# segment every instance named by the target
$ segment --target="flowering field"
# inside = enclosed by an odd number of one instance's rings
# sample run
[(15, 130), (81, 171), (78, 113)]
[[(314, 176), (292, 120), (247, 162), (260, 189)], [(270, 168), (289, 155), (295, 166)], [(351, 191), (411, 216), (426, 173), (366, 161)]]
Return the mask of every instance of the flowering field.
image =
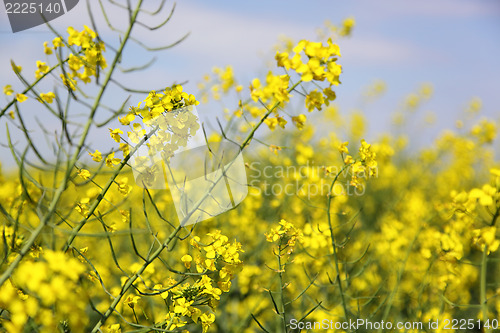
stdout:
[[(121, 34), (118, 45), (100, 38), (95, 27), (72, 27), (33, 48), (40, 56), (35, 74), (25, 71), (22, 63), (10, 63), (19, 81), (3, 87), (4, 101), (0, 106), (0, 120), (4, 123), (0, 143), (9, 147), (17, 166), (0, 170), (0, 332), (244, 332), (495, 332), (499, 326), (500, 302), (498, 219), (500, 214), (500, 165), (494, 156), (497, 122), (480, 116), (481, 102), (476, 98), (458, 119), (456, 127), (444, 132), (429, 146), (413, 152), (404, 133), (404, 121), (432, 96), (432, 86), (424, 85), (407, 99), (399, 116), (402, 134), (380, 133), (378, 140), (365, 142), (363, 115), (343, 116), (334, 101), (344, 75), (339, 40), (350, 36), (355, 25), (353, 17), (323, 29), (316, 40), (286, 40), (280, 43), (266, 75), (238, 83), (231, 66), (217, 69), (200, 79), (198, 92), (186, 91), (181, 84), (166, 81), (162, 91), (129, 91), (125, 86), (116, 85), (131, 96), (108, 106), (102, 101), (121, 65), (126, 44), (134, 41), (134, 28), (147, 22), (147, 15), (163, 15), (168, 22), (168, 10), (144, 13), (140, 1), (129, 9), (129, 28)], [(222, 156), (198, 175), (199, 183), (189, 182), (198, 157), (187, 148), (194, 137), (212, 153), (225, 142), (238, 154), (231, 159)], [(219, 128), (211, 131), (198, 121), (203, 105), (222, 100), (232, 103), (218, 122)], [(33, 100), (44, 118), (57, 124), (57, 130), (34, 136), (24, 114)], [(93, 131), (104, 128), (114, 148), (104, 152), (89, 144)], [(370, 89), (368, 98), (377, 98), (386, 89), (380, 81)], [(190, 154), (176, 170), (165, 170), (181, 153)], [(197, 198), (195, 203), (182, 201), (193, 190)], [(228, 194), (218, 192), (218, 184), (226, 181)]]

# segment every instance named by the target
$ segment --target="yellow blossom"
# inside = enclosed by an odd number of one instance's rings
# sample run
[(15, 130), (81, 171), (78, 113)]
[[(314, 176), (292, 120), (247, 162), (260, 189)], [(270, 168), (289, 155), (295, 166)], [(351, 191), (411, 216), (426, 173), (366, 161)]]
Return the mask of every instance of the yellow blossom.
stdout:
[(135, 303), (136, 305), (141, 298), (139, 297), (141, 296), (132, 295), (130, 295), (122, 302), (127, 305), (131, 308), (133, 309), (135, 305)]
[(79, 175), (82, 179), (86, 180), (89, 179), (91, 175), (89, 171), (85, 169), (80, 169), (78, 173), (78, 177)]
[(107, 166), (109, 167), (113, 167), (113, 165), (117, 165), (120, 164), (121, 160), (120, 158), (115, 158), (114, 155), (116, 153), (112, 152), (106, 157), (105, 161)]
[(349, 154), (348, 148), (347, 147), (348, 143), (347, 141), (343, 143), (338, 147), (340, 153), (343, 154)]
[(93, 157), (91, 158), (96, 162), (100, 162), (102, 159), (102, 155), (100, 151), (98, 150), (97, 149), (94, 153), (89, 153), (89, 155)]
[(44, 42), (44, 53), (47, 55), (51, 55), (53, 53), (52, 49), (48, 46), (48, 42)]
[(16, 94), (16, 100), (21, 103), (27, 100), (28, 98), (27, 96), (21, 93), (17, 93), (19, 94)]
[(12, 95), (14, 91), (13, 90), (11, 85), (10, 84), (3, 86), (3, 93), (8, 96)]
[(38, 61), (36, 62), (37, 68), (35, 75), (37, 79), (41, 77), (43, 74), (48, 72), (49, 70), (49, 66), (44, 62)]
[(11, 65), (13, 70), (16, 74), (18, 74), (22, 71), (22, 67), (21, 66), (17, 66), (13, 61), (11, 61)]
[(124, 157), (130, 154), (130, 145), (126, 143), (120, 143), (120, 147), (119, 148), (123, 153), (123, 155)]
[(114, 129), (114, 130), (110, 128), (110, 130), (109, 128), (111, 138), (117, 142), (118, 143), (120, 143), (121, 137), (120, 139), (120, 134), (123, 134), (123, 131), (120, 129)]
[(340, 35), (343, 36), (348, 36), (351, 34), (352, 30), (356, 23), (354, 18), (353, 17), (349, 17), (345, 19), (342, 24), (342, 28), (340, 31)]
[(54, 47), (54, 48), (63, 47), (64, 45), (63, 41), (61, 37), (57, 37), (55, 38), (54, 38), (52, 42)]
[(485, 253), (490, 254), (490, 252), (494, 252), (498, 249), (500, 245), (500, 241), (496, 237), (496, 227), (494, 226), (473, 230), (473, 244), (477, 247), (482, 251), (488, 251)]
[(119, 118), (118, 118), (121, 124), (124, 125), (129, 125), (135, 119), (135, 115), (132, 113), (130, 113), (123, 117)]
[(181, 261), (182, 261), (187, 269), (189, 269), (191, 267), (191, 263), (193, 259), (189, 254), (187, 254), (181, 257)]
[(304, 126), (307, 119), (307, 118), (304, 114), (300, 114), (297, 116), (292, 117), (292, 121), (294, 122), (298, 129), (303, 129)]
[(104, 328), (104, 332), (107, 333), (119, 333), (123, 332), (121, 330), (120, 324), (111, 324), (113, 325), (109, 325)]
[(47, 93), (40, 93), (40, 98), (44, 101), (50, 104), (51, 102), (52, 104), (54, 97), (55, 99), (55, 94), (53, 92), (49, 92)]

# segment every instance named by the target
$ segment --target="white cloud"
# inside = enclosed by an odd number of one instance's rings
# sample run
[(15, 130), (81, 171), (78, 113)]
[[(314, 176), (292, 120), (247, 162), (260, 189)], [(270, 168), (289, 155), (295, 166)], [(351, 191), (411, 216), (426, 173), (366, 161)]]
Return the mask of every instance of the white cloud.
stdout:
[(387, 38), (379, 35), (363, 35), (363, 36), (341, 41), (341, 50), (344, 61), (353, 64), (360, 66), (392, 65), (394, 66), (398, 65), (419, 64), (430, 61), (444, 61), (447, 57), (437, 50), (426, 47), (418, 46), (410, 41)]
[(494, 13), (498, 14), (500, 7), (497, 2), (489, 1), (454, 0), (445, 0), (435, 1), (431, 0), (419, 1), (412, 1), (410, 6), (408, 2), (393, 0), (390, 7), (388, 9), (389, 12), (393, 11), (398, 14), (415, 16), (416, 15), (432, 16), (446, 18), (457, 18), (472, 17), (490, 15)]
[(422, 0), (416, 1), (384, 0), (377, 1), (367, 0), (361, 0), (352, 5), (354, 9), (364, 18), (368, 19), (372, 18), (378, 20), (390, 18), (421, 17), (440, 17), (444, 19), (457, 18), (480, 17), (500, 14), (500, 4), (496, 1), (450, 0)]
[[(193, 66), (197, 69), (206, 69), (212, 66), (230, 64), (246, 70), (254, 70), (262, 67), (262, 60), (259, 55), (270, 50), (277, 41), (279, 35), (285, 34), (297, 40), (303, 38), (314, 38), (314, 31), (320, 24), (315, 25), (287, 20), (287, 16), (279, 17), (262, 17), (228, 10), (198, 5), (187, 1), (178, 3), (176, 12), (171, 21), (162, 29), (154, 32), (138, 27), (133, 35), (147, 45), (156, 46), (172, 43), (188, 32), (192, 32), (186, 41), (168, 51), (157, 53), (160, 59), (154, 66), (167, 67), (176, 67), (176, 63), (161, 62), (162, 58), (169, 59), (173, 56), (184, 59), (183, 67), (188, 62), (196, 62)], [(344, 56), (352, 61), (369, 64), (380, 63), (402, 63), (416, 60), (419, 53), (428, 54), (410, 42), (394, 40), (379, 35), (365, 36), (360, 35), (350, 40), (343, 40), (341, 44)], [(68, 25), (79, 27), (90, 24), (85, 2), (81, 1), (77, 7), (61, 17), (51, 22), (59, 32), (63, 32)], [(30, 56), (25, 51), (24, 39), (29, 36), (39, 37), (41, 31), (47, 31), (47, 27), (38, 27), (22, 33), (15, 34), (19, 40), (16, 47), (10, 50), (6, 57), (15, 57), (24, 60)], [(401, 12), (414, 9), (416, 13), (430, 11), (427, 2), (412, 3), (411, 9), (406, 5), (398, 5), (399, 1), (389, 1), (390, 6), (379, 12)], [(107, 13), (112, 24), (122, 26), (127, 23), (123, 18), (127, 16), (124, 11), (107, 5)], [(98, 6), (94, 4), (94, 14), (104, 38), (117, 39), (107, 27)], [(136, 64), (141, 62), (140, 55), (132, 51), (129, 56)], [(465, 11), (470, 7), (476, 8), (476, 5), (457, 5), (457, 12)], [(5, 64), (5, 53), (0, 56), (0, 64)], [(177, 74), (179, 70), (175, 68), (172, 72)], [(434, 8), (448, 7), (435, 5)], [(51, 35), (47, 34), (47, 39), (52, 39)], [(458, 0), (458, 4), (464, 3)]]
[[(284, 34), (298, 40), (304, 38), (314, 38), (316, 29), (320, 24), (314, 25), (303, 22), (288, 21), (286, 17), (262, 18), (258, 16), (232, 12), (228, 10), (210, 8), (203, 6), (196, 6), (184, 2), (179, 4), (175, 15), (166, 31), (170, 31), (168, 42), (174, 41), (171, 36), (180, 37), (185, 33), (191, 31), (190, 37), (177, 47), (170, 51), (174, 54), (179, 55), (191, 61), (213, 65), (219, 65), (230, 64), (254, 71), (261, 67), (262, 61), (259, 55), (263, 53), (268, 54), (277, 41), (279, 36)], [(386, 64), (403, 63), (425, 58), (433, 53), (431, 50), (423, 50), (410, 41), (402, 41), (375, 34), (371, 34), (341, 41), (341, 46), (345, 57), (357, 63), (374, 64)], [(140, 36), (147, 43), (157, 43), (163, 40), (152, 34), (146, 33)]]
[[(278, 18), (270, 20), (244, 14), (201, 6), (195, 6), (184, 2), (178, 4), (175, 15), (166, 31), (171, 31), (176, 37), (180, 37), (187, 32), (191, 32), (189, 38), (178, 47), (173, 49), (173, 53), (181, 53), (186, 56), (221, 64), (245, 65), (258, 63), (258, 55), (264, 51), (268, 51), (276, 42), (280, 34), (286, 34), (295, 38), (304, 38), (313, 35), (314, 27), (291, 22)], [(152, 34), (144, 37), (150, 40), (156, 38)]]

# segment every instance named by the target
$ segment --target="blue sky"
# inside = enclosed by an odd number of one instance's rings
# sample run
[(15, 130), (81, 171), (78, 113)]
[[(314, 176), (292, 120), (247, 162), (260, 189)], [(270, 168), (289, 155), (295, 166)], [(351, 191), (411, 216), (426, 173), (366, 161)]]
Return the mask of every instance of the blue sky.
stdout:
[[(337, 89), (338, 103), (345, 114), (361, 106), (360, 95), (369, 84), (378, 79), (384, 80), (388, 87), (388, 93), (365, 109), (370, 125), (369, 135), (389, 130), (393, 112), (400, 107), (405, 96), (417, 89), (422, 82), (431, 82), (436, 93), (422, 110), (422, 114), (430, 110), (437, 115), (437, 123), (424, 131), (419, 131), (415, 141), (426, 144), (445, 128), (452, 128), (470, 99), (476, 95), (484, 101), (482, 115), (499, 120), (500, 109), (500, 2), (493, 0), (447, 0), (401, 1), (395, 0), (325, 1), (219, 1), (184, 0), (177, 3), (177, 9), (171, 22), (161, 31), (151, 34), (140, 28), (135, 35), (150, 46), (171, 42), (191, 31), (188, 40), (173, 49), (156, 53), (157, 61), (148, 72), (135, 76), (128, 81), (130, 86), (147, 90), (161, 88), (175, 81), (180, 82), (188, 80), (187, 90), (196, 92), (196, 83), (215, 66), (232, 65), (240, 82), (245, 85), (255, 76), (265, 72), (265, 63), (272, 58), (271, 49), (280, 35), (287, 35), (295, 39), (314, 38), (316, 29), (326, 20), (338, 23), (348, 16), (354, 16), (357, 23), (352, 38), (339, 41), (343, 57), (341, 61), (344, 69), (341, 86)], [(10, 83), (15, 87), (21, 88), (10, 68), (11, 58), (24, 67), (26, 73), (34, 73), (36, 60), (44, 59), (42, 42), (53, 38), (46, 27), (41, 26), (15, 34), (11, 33), (4, 7), (0, 4), (0, 45), (3, 51), (0, 55), (0, 86)], [(78, 29), (89, 23), (84, 0), (70, 12), (52, 22), (61, 32), (70, 24)], [(123, 60), (130, 65), (137, 65), (147, 61), (146, 53), (131, 44)], [(10, 164), (9, 151), (0, 147), (0, 159), (5, 166)], [(121, 26), (122, 13), (116, 11), (109, 14), (112, 21)], [(111, 103), (122, 98), (111, 88), (106, 100)], [(116, 41), (116, 36), (103, 27), (101, 33), (105, 39)], [(5, 142), (4, 123), (0, 122), (0, 142)], [(216, 106), (210, 105), (199, 113), (210, 114)], [(35, 114), (37, 105), (33, 104), (27, 115)], [(102, 16), (97, 15), (96, 20), (103, 26)], [(148, 0), (148, 5), (158, 2)]]

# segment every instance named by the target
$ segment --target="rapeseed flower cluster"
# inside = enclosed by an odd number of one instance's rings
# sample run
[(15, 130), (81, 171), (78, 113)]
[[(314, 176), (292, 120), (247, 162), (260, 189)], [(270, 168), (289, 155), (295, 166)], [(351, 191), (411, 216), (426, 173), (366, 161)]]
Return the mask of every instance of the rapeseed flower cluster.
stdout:
[[(84, 25), (84, 29), (80, 32), (71, 27), (67, 29), (69, 35), (66, 41), (61, 37), (54, 38), (50, 47), (48, 42), (44, 42), (44, 54), (51, 55), (59, 49), (65, 48), (69, 48), (69, 55), (67, 59), (58, 59), (58, 64), (53, 66), (41, 61), (36, 62), (35, 78), (39, 81), (55, 69), (60, 67), (61, 63), (67, 64), (69, 71), (64, 70), (59, 74), (62, 82), (69, 90), (76, 90), (77, 79), (85, 83), (91, 82), (91, 78), (99, 76), (99, 72), (107, 67), (106, 60), (103, 55), (105, 51), (105, 46), (103, 42), (97, 39), (97, 35), (93, 30)], [(21, 103), (25, 102), (28, 98), (26, 94), (27, 90), (16, 94), (11, 85), (5, 85), (2, 92), (8, 97), (15, 93), (15, 101)], [(52, 104), (55, 97), (54, 91), (40, 94), (35, 98), (42, 103)], [(22, 67), (16, 65), (12, 60), (12, 69), (17, 75), (21, 75)], [(11, 115), (12, 119), (15, 116)]]
[[(32, 261), (25, 261), (20, 265), (15, 273), (7, 283), (0, 287), (0, 308), (4, 309), (9, 312), (10, 318), (2, 322), (3, 328), (8, 332), (20, 332), (30, 327), (36, 327), (39, 332), (54, 332), (71, 326), (73, 332), (84, 332), (84, 328), (88, 321), (85, 311), (87, 304), (84, 291), (83, 276), (87, 269), (80, 261), (63, 253), (49, 250), (43, 250), (39, 258)], [(31, 319), (37, 324), (29, 324)]]

